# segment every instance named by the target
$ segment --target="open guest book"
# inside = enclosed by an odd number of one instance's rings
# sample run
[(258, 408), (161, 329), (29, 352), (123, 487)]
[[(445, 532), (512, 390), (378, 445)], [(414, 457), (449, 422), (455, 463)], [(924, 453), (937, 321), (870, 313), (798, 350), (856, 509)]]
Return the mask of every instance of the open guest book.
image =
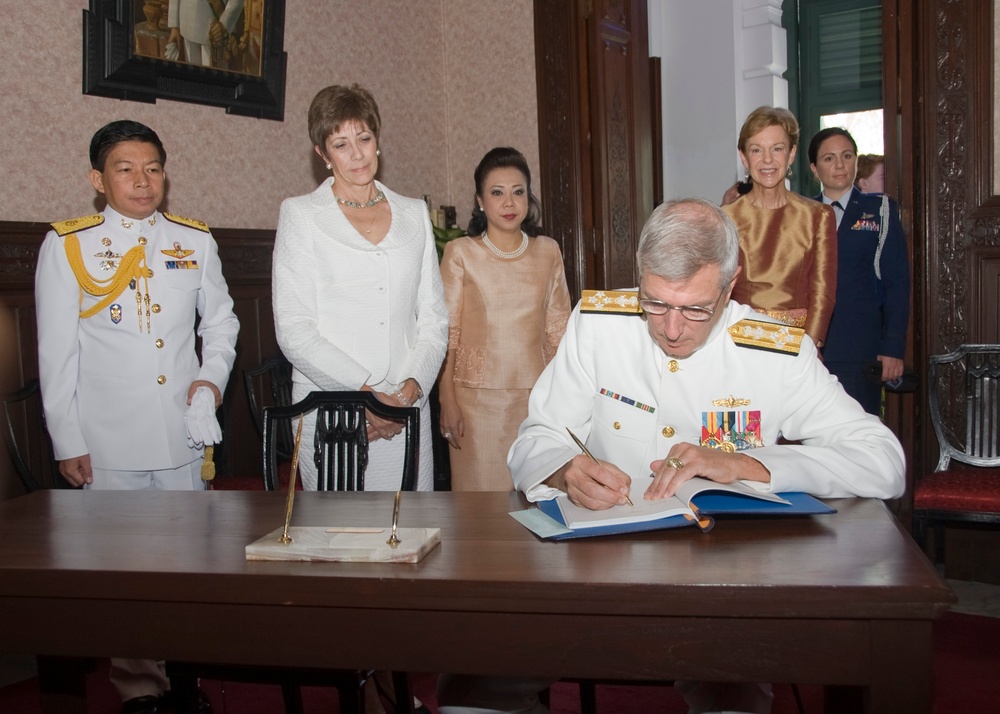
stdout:
[[(806, 493), (790, 492), (777, 494), (758, 490), (744, 482), (722, 484), (696, 476), (680, 486), (675, 497), (654, 501), (645, 500), (643, 496), (650, 480), (634, 479), (630, 495), (634, 508), (626, 504), (597, 512), (577, 506), (564, 495), (552, 500), (537, 503), (538, 510), (555, 523), (543, 524), (528, 524), (530, 519), (513, 514), (520, 522), (541, 537), (555, 540), (694, 526), (706, 531), (712, 529), (715, 515), (747, 515), (774, 516), (823, 514), (836, 512), (833, 508)], [(532, 525), (549, 525), (539, 529)]]

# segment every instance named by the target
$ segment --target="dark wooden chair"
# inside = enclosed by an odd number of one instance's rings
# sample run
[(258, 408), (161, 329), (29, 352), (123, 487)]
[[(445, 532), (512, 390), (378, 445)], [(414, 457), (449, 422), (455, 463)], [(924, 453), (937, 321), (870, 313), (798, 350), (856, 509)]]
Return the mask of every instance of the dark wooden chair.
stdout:
[[(296, 404), (264, 406), (262, 416), (262, 432), (265, 490), (277, 491), (281, 484), (280, 472), (284, 457), (281, 441), (282, 434), (294, 432), (300, 415), (316, 420), (316, 435), (312, 444), (300, 444), (299, 460), (311, 459), (318, 465), (318, 490), (364, 490), (364, 475), (368, 462), (368, 449), (366, 409), (383, 418), (401, 421), (404, 425), (405, 453), (400, 484), (400, 490), (415, 491), (419, 462), (419, 428), (420, 410), (415, 407), (396, 407), (384, 404), (369, 392), (312, 392)], [(305, 686), (331, 686), (337, 688), (340, 710), (343, 714), (364, 713), (364, 686), (374, 673), (369, 670), (314, 669), (255, 667), (240, 667), (194, 663), (168, 663), (168, 673), (181, 675), (181, 686), (190, 688), (194, 676), (223, 680), (263, 682), (281, 685), (287, 714), (302, 714), (303, 708), (300, 687)], [(406, 673), (394, 672), (392, 676), (396, 712), (413, 714), (413, 698)], [(183, 694), (184, 701), (194, 703), (197, 691), (190, 689)]]
[(37, 379), (31, 379), (19, 390), (3, 397), (4, 432), (7, 449), (16, 472), (26, 492), (32, 492), (46, 488), (70, 488), (69, 484), (59, 475), (51, 441), (47, 428), (41, 401), (40, 385)]
[(967, 344), (948, 354), (931, 356), (928, 373), (930, 414), (940, 449), (939, 461), (934, 471), (923, 476), (915, 487), (913, 521), (915, 539), (926, 550), (927, 530), (933, 528), (935, 563), (944, 564), (945, 527), (1000, 527), (1000, 344)]
[(314, 444), (300, 446), (300, 459), (309, 458), (316, 462), (318, 473), (318, 490), (337, 491), (364, 491), (364, 474), (368, 465), (367, 410), (384, 419), (400, 421), (404, 426), (405, 452), (400, 489), (406, 491), (416, 490), (419, 459), (419, 430), (420, 410), (416, 407), (394, 407), (379, 401), (372, 392), (352, 391), (312, 392), (298, 403), (286, 406), (265, 407), (263, 413), (263, 470), (265, 491), (278, 489), (279, 439), (286, 429), (294, 432), (300, 414), (316, 421)]
[[(247, 399), (252, 421), (259, 437), (262, 436), (264, 406), (286, 406), (292, 404), (292, 365), (283, 355), (279, 354), (265, 359), (256, 367), (244, 370), (243, 376)], [(293, 436), (289, 428), (278, 435), (277, 447), (279, 451), (279, 456), (285, 460), (290, 460), (293, 443)]]

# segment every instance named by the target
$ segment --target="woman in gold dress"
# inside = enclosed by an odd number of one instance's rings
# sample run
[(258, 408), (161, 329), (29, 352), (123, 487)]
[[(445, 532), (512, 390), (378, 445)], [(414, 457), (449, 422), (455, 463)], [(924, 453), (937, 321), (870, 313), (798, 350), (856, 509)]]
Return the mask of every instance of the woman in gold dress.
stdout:
[(731, 297), (788, 324), (804, 328), (818, 346), (823, 346), (835, 302), (837, 261), (837, 240), (835, 216), (832, 208), (793, 193), (786, 188), (785, 179), (790, 175), (799, 136), (799, 127), (793, 115), (786, 109), (764, 106), (756, 109), (747, 118), (741, 130), (738, 144), (741, 160), (752, 183), (752, 190), (722, 208), (736, 223), (739, 233), (741, 271)]
[(450, 445), (452, 490), (513, 490), (513, 483), (505, 462), (507, 453), (527, 412), (528, 394), (544, 367), (553, 356), (564, 332), (571, 308), (560, 248), (553, 239), (540, 235), (538, 201), (531, 192), (529, 166), (521, 153), (511, 147), (497, 147), (486, 153), (475, 171), (476, 198), (467, 236), (447, 243), (440, 269), (450, 324), (448, 351), (440, 380), (441, 432)]

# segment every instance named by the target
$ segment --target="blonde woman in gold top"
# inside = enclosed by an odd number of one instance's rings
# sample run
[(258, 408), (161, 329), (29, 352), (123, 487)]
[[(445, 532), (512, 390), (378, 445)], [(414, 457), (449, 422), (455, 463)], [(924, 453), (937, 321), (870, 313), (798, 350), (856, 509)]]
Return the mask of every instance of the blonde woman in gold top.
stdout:
[(764, 106), (756, 109), (749, 115), (741, 129), (738, 146), (742, 163), (753, 185), (750, 192), (722, 208), (736, 223), (739, 233), (741, 269), (731, 298), (793, 326), (803, 327), (818, 346), (823, 346), (835, 302), (837, 261), (837, 238), (835, 216), (832, 208), (793, 193), (786, 188), (785, 179), (790, 175), (799, 136), (798, 122), (787, 109)]
[(440, 268), (450, 323), (448, 351), (440, 380), (441, 432), (450, 445), (452, 490), (513, 490), (513, 482), (506, 465), (507, 453), (528, 410), (528, 396), (537, 378), (553, 356), (565, 330), (571, 307), (560, 249), (555, 240), (539, 234), (539, 205), (531, 192), (529, 167), (522, 154), (513, 148), (501, 147), (488, 151), (475, 171), (476, 201), (467, 236), (447, 243)]

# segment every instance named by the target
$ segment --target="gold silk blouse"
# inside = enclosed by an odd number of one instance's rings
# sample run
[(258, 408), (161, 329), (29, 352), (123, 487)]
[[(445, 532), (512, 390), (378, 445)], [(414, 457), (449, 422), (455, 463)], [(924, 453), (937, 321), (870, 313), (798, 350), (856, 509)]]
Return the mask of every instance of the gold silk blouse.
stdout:
[(448, 242), (440, 265), (450, 325), (448, 350), (455, 350), (454, 382), (465, 387), (493, 389), (530, 389), (555, 353), (566, 327), (571, 306), (560, 249), (553, 239), (543, 236), (531, 237), (527, 251), (515, 260), (503, 260), (492, 254), (478, 237), (467, 236)]
[(831, 206), (788, 192), (788, 204), (776, 209), (758, 208), (752, 204), (749, 194), (722, 208), (737, 225), (739, 233), (739, 263), (742, 269), (733, 290), (732, 299), (800, 327), (817, 343), (822, 344), (825, 339), (835, 303), (837, 272), (837, 239), (835, 215)]

